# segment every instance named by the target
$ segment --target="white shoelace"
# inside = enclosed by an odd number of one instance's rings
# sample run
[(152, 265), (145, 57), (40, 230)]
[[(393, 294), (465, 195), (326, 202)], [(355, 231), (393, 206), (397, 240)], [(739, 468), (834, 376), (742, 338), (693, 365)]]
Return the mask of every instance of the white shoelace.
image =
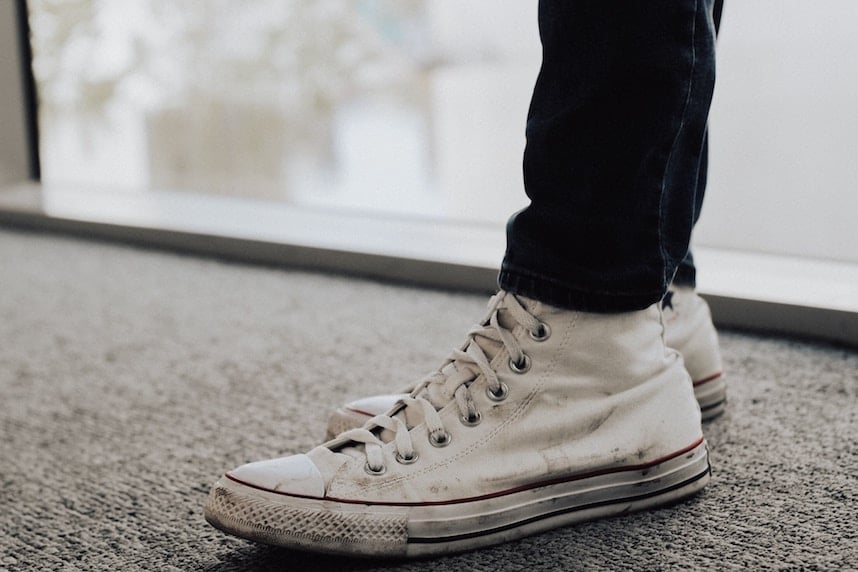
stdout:
[(456, 401), (463, 424), (476, 425), (482, 419), (470, 391), (471, 384), (481, 375), (485, 377), (490, 398), (499, 401), (506, 397), (509, 388), (501, 383), (484, 350), (476, 340), (481, 338), (504, 347), (510, 357), (509, 365), (512, 371), (523, 373), (530, 367), (529, 357), (523, 352), (520, 344), (511, 331), (500, 324), (499, 311), (504, 309), (516, 323), (525, 327), (535, 340), (545, 339), (548, 333), (547, 326), (527, 311), (514, 295), (501, 291), (489, 301), (489, 313), (481, 323), (469, 331), (466, 343), (460, 349), (455, 349), (440, 368), (422, 380), (410, 395), (402, 399), (389, 415), (379, 415), (373, 418), (362, 428), (348, 430), (337, 438), (363, 444), (367, 461), (365, 470), (372, 474), (381, 474), (386, 470), (382, 448), (385, 444), (381, 437), (382, 429), (392, 433), (398, 461), (405, 464), (413, 462), (417, 459), (409, 429), (421, 423), (426, 423), (430, 442), (433, 446), (442, 447), (450, 442), (450, 438), (437, 411), (452, 399)]

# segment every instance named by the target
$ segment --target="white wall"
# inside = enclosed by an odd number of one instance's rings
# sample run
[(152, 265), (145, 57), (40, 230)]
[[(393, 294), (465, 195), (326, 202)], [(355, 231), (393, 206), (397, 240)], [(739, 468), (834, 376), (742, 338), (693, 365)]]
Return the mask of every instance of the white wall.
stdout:
[(727, 0), (722, 27), (716, 95), (710, 122), (712, 145), (709, 191), (696, 237), (697, 244), (858, 262), (858, 123), (858, 36), (855, 32), (858, 4), (850, 0), (827, 0), (816, 4), (794, 0)]

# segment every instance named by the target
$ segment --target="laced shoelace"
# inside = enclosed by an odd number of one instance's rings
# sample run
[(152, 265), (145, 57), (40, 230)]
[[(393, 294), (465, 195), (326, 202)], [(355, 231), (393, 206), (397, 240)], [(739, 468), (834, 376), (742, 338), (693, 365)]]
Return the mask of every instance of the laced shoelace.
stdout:
[(530, 368), (530, 358), (523, 352), (521, 345), (512, 332), (499, 322), (500, 309), (505, 309), (516, 323), (526, 328), (532, 338), (538, 341), (546, 339), (549, 334), (548, 326), (527, 311), (514, 295), (502, 291), (491, 299), (487, 318), (468, 332), (466, 343), (451, 354), (440, 368), (422, 380), (410, 395), (402, 399), (390, 415), (377, 415), (362, 428), (348, 430), (339, 436), (338, 441), (346, 440), (363, 445), (366, 458), (365, 470), (371, 474), (382, 474), (386, 471), (382, 449), (386, 443), (381, 437), (383, 430), (392, 434), (396, 450), (395, 457), (398, 462), (408, 464), (418, 460), (409, 429), (422, 422), (426, 424), (430, 444), (436, 447), (447, 446), (451, 438), (442, 421), (435, 403), (446, 404), (452, 398), (457, 405), (462, 423), (472, 426), (480, 423), (481, 415), (473, 399), (470, 388), (471, 384), (481, 375), (487, 380), (487, 397), (498, 402), (506, 398), (509, 389), (500, 380), (483, 348), (476, 342), (479, 337), (502, 345), (510, 355), (509, 367), (513, 372), (524, 373)]

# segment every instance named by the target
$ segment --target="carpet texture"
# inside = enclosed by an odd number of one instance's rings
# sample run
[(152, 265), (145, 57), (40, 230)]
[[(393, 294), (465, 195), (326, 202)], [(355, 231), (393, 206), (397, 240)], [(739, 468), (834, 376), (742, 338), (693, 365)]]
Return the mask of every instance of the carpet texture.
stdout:
[(327, 414), (338, 403), (382, 390), (392, 390), (434, 368), (482, 314), (486, 297), (438, 292), (304, 272), (254, 267), (47, 235), (0, 230), (0, 460), (0, 570), (360, 570), (467, 571), (471, 570), (854, 569), (858, 564), (858, 426), (858, 352), (825, 345), (728, 332), (721, 333), (730, 387), (728, 413), (704, 428), (712, 449), (713, 482), (700, 496), (673, 507), (565, 528), (491, 549), (427, 561), (396, 563), (313, 557), (230, 538), (209, 526), (201, 516), (210, 483), (225, 470), (245, 462), (309, 449), (323, 438)]

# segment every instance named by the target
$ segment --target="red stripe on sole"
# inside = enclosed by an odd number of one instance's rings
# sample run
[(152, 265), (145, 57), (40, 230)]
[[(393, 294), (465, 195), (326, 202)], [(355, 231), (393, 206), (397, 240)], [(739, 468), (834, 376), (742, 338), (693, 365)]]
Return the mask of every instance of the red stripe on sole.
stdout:
[(704, 384), (715, 380), (719, 378), (723, 375), (723, 372), (719, 372), (703, 379), (693, 382), (693, 386), (697, 387)]

